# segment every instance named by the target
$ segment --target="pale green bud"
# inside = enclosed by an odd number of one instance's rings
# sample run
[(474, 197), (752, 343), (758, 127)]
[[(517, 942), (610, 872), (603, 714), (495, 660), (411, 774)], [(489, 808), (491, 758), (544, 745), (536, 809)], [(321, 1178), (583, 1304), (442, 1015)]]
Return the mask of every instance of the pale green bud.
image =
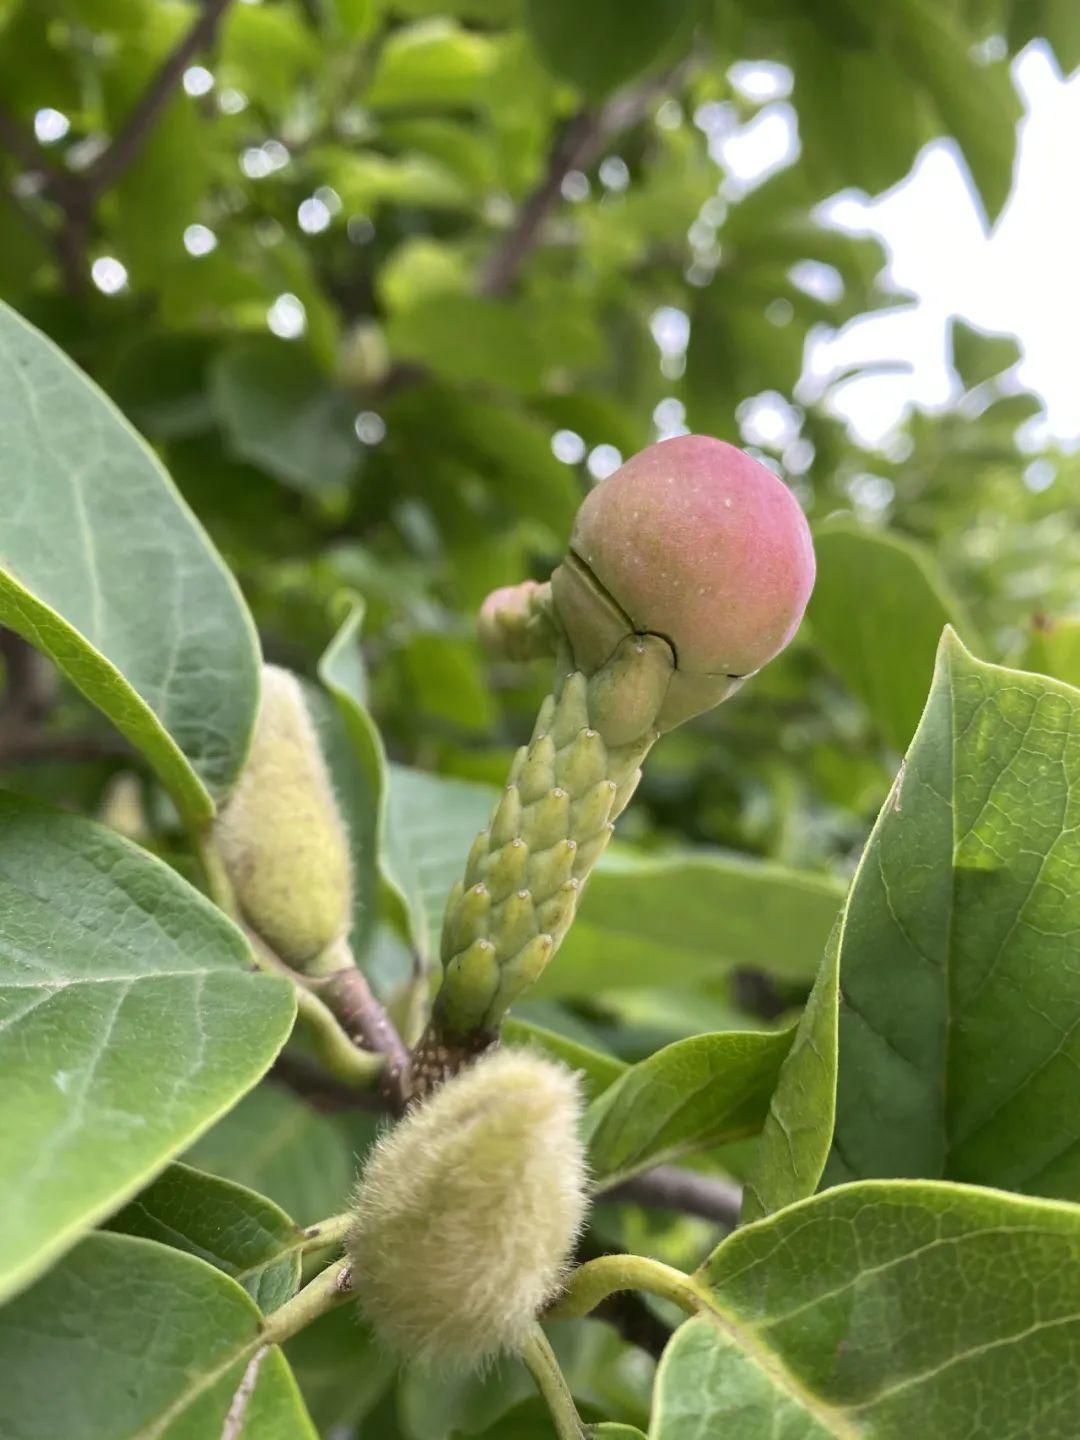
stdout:
[(351, 864), (346, 832), (336, 803), (319, 742), (296, 678), (284, 670), (267, 665), (263, 670), (261, 702), (248, 761), (215, 826), (216, 839), (240, 909), (252, 928), (289, 964), (303, 969), (348, 932), (351, 904)]
[(386, 1349), (398, 1357), (436, 1368), (478, 1369), (500, 1353), (520, 1350), (537, 1315), (559, 1290), (586, 1209), (584, 1157), (578, 1131), (581, 1104), (577, 1078), (556, 1063), (526, 1051), (496, 1051), (451, 1079), (378, 1142), (367, 1162), (354, 1199), (355, 1220), (347, 1242), (353, 1281), (363, 1314)]

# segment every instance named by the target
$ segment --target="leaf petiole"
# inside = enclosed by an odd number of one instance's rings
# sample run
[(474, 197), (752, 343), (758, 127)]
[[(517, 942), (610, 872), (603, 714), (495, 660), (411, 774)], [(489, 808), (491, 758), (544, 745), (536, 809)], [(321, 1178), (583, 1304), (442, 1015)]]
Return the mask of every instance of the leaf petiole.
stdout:
[(711, 1298), (707, 1289), (681, 1271), (650, 1258), (631, 1254), (604, 1255), (588, 1262), (571, 1272), (561, 1296), (544, 1314), (546, 1321), (578, 1318), (588, 1314), (612, 1294), (625, 1290), (643, 1291), (672, 1302), (691, 1315), (705, 1308), (711, 1308)]

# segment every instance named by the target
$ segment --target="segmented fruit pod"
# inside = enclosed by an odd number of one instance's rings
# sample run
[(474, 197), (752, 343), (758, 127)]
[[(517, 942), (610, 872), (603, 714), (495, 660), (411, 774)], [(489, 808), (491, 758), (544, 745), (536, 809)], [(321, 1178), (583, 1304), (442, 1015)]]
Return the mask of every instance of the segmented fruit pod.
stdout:
[(556, 689), (543, 703), (531, 741), (516, 754), (504, 794), (472, 849), (464, 876), (449, 896), (442, 940), (443, 980), (427, 1030), (414, 1054), (410, 1083), (413, 1097), (422, 1096), (493, 1042), (507, 1008), (543, 971), (572, 923), (582, 888), (638, 783), (641, 764), (659, 734), (723, 701), (790, 640), (801, 618), (814, 578), (813, 550), (806, 521), (794, 497), (773, 473), (728, 444), (688, 435), (650, 447), (590, 492), (579, 513), (567, 556), (545, 588), (532, 583), (495, 592), (482, 608), (481, 631), (492, 653), (525, 658), (558, 647)]

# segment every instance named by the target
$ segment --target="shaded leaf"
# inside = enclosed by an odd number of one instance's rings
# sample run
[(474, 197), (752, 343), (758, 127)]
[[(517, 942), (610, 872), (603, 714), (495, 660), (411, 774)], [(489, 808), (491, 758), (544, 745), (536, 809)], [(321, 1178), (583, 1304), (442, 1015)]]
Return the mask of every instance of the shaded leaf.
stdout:
[(48, 655), (149, 760), (183, 811), (193, 818), (207, 817), (242, 765), (257, 704), (258, 650), (253, 628), (233, 581), (154, 455), (102, 393), (40, 333), (0, 303), (0, 508), (5, 516), (0, 565), (0, 620)]
[(931, 694), (906, 764), (867, 847), (848, 901), (840, 952), (839, 1083), (834, 1144), (825, 1182), (880, 1175), (943, 1177), (1068, 1198), (1080, 1198), (1080, 1117), (1074, 1104), (1080, 1051), (1080, 898), (1074, 879), (1080, 860), (1080, 692), (1054, 681), (977, 662), (948, 631), (941, 646)]
[(676, 58), (689, 43), (694, 6), (691, 0), (596, 0), (585, 10), (567, 0), (527, 0), (526, 15), (530, 31), (544, 60), (559, 77), (571, 81), (590, 94), (601, 96), (639, 73)]
[(811, 979), (843, 898), (842, 885), (831, 879), (741, 857), (696, 852), (679, 857), (643, 858), (623, 850), (607, 855), (586, 886), (581, 909), (554, 963), (543, 973), (535, 994), (591, 996), (610, 989), (657, 985), (668, 987), (693, 984), (740, 966), (756, 967), (785, 978)]
[(939, 638), (945, 625), (953, 625), (977, 647), (979, 642), (929, 552), (911, 541), (839, 518), (816, 528), (817, 580), (808, 611), (816, 645), (869, 712), (884, 740), (899, 752), (905, 750), (922, 713)]
[(189, 1163), (263, 1194), (305, 1226), (344, 1209), (354, 1178), (354, 1148), (344, 1128), (332, 1117), (321, 1114), (299, 1097), (275, 1084), (262, 1084), (238, 1104), (183, 1157)]
[(235, 1394), (251, 1364), (254, 1385), (242, 1423), (229, 1440), (318, 1440), (287, 1364), (277, 1347), (260, 1352), (261, 1312), (240, 1286), (200, 1259), (143, 1239), (101, 1232), (87, 1237), (54, 1271), (0, 1312), (0, 1370), (6, 1378), (0, 1393), (0, 1434), (33, 1440), (209, 1440), (221, 1436)]
[(759, 1132), (784, 1059), (792, 1044), (793, 1030), (766, 1033), (740, 1032), (706, 1034), (675, 1042), (625, 1071), (588, 1109), (584, 1123), (593, 1182), (606, 1189), (647, 1168)]
[(839, 957), (843, 920), (842, 916), (828, 942), (816, 982), (795, 1032), (791, 1050), (784, 1059), (751, 1167), (744, 1181), (741, 1224), (761, 1218), (814, 1193), (827, 1160), (832, 1139), (836, 1099)]
[(211, 370), (212, 400), (234, 456), (254, 464), (301, 492), (313, 493), (346, 486), (358, 470), (361, 452), (352, 425), (354, 409), (307, 354), (288, 341), (255, 338), (238, 341), (220, 353)]
[(0, 796), (0, 1065), (7, 1115), (0, 1139), (0, 1181), (6, 1198), (0, 1240), (0, 1274), (5, 1291), (24, 1285), (89, 1227), (144, 1186), (149, 1178), (252, 1086), (271, 1063), (290, 1030), (296, 1008), (291, 986), (282, 978), (252, 973), (249, 947), (231, 922), (165, 865), (99, 825), (9, 796)]
[(301, 1231), (277, 1205), (254, 1191), (176, 1162), (107, 1223), (110, 1230), (155, 1241), (192, 1254), (223, 1271), (240, 1283), (265, 1314), (275, 1309), (293, 1295), (299, 1285)]

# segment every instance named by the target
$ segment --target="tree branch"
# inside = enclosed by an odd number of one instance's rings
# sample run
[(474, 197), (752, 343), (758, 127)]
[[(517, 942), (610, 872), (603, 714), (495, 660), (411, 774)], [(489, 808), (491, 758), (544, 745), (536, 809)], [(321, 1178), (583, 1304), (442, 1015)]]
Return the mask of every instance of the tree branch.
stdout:
[(192, 58), (212, 42), (219, 22), (232, 0), (205, 0), (201, 15), (166, 57), (110, 145), (81, 177), (89, 199), (95, 199), (117, 182), (137, 157), (161, 112), (173, 94)]
[(563, 183), (570, 171), (588, 169), (609, 142), (644, 118), (657, 100), (685, 81), (695, 63), (692, 57), (666, 73), (631, 89), (617, 94), (598, 111), (583, 109), (566, 124), (554, 142), (543, 179), (523, 203), (516, 221), (489, 258), (477, 284), (481, 296), (500, 299), (513, 289), (529, 256), (540, 241), (543, 225), (561, 201)]
[(737, 1226), (741, 1202), (741, 1190), (726, 1180), (680, 1169), (674, 1166), (659, 1166), (600, 1194), (597, 1198), (602, 1201), (630, 1202), (654, 1209), (671, 1210), (705, 1219), (730, 1230)]
[(193, 56), (212, 42), (219, 20), (232, 0), (206, 0), (198, 18), (165, 59), (109, 146), (83, 174), (70, 174), (59, 168), (18, 119), (0, 106), (0, 141), (31, 174), (39, 177), (41, 194), (56, 204), (61, 212), (60, 225), (48, 235), (68, 293), (77, 297), (85, 291), (87, 278), (86, 252), (90, 234), (92, 208), (97, 199), (120, 178), (137, 157)]

